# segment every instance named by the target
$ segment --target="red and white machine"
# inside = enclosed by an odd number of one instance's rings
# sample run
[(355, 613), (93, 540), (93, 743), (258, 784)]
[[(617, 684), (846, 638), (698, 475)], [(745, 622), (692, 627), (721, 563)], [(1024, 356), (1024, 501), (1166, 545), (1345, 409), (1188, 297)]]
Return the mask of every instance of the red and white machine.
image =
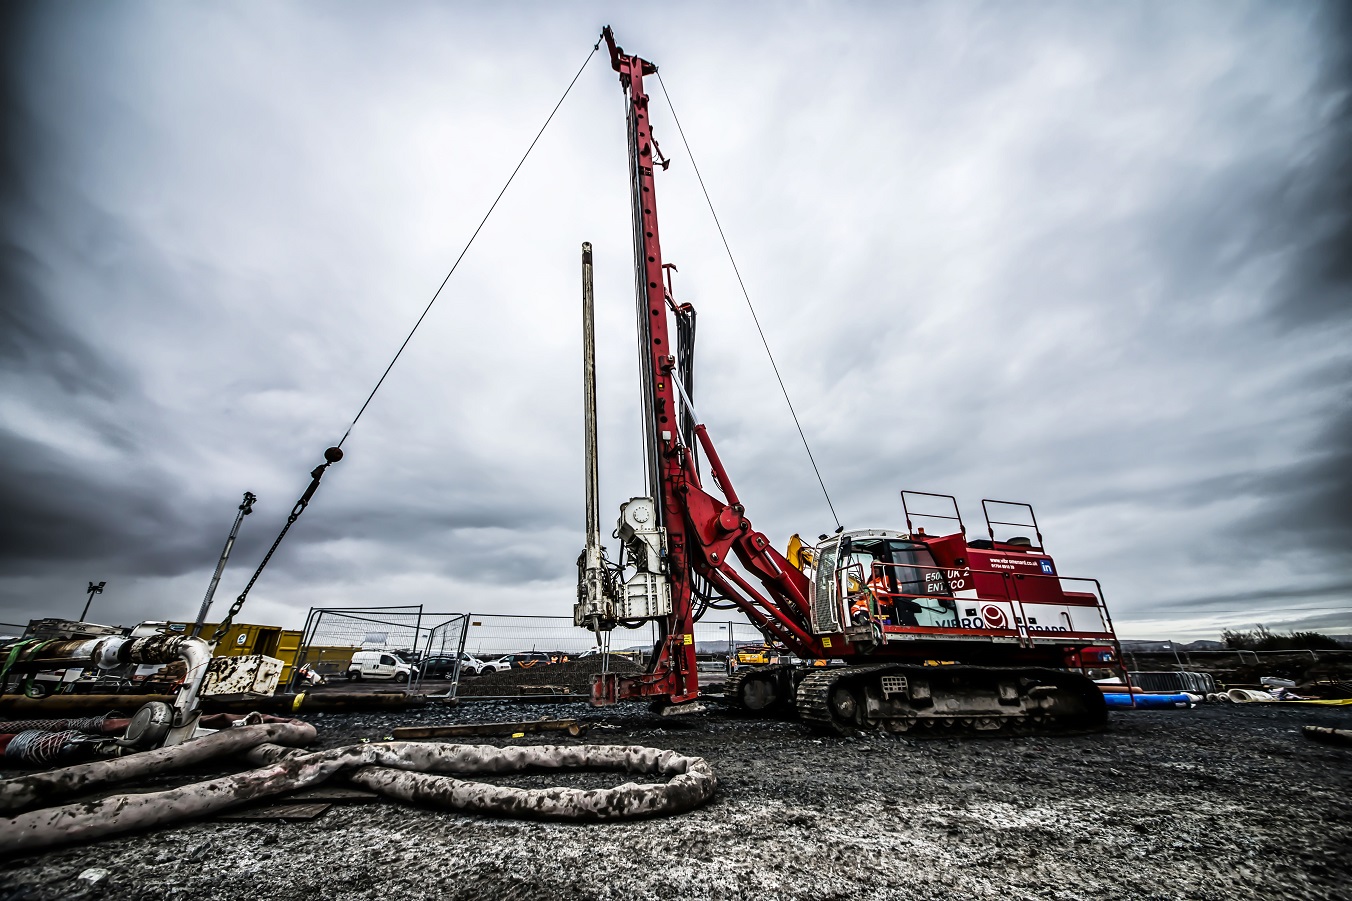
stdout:
[[(1097, 581), (1061, 577), (1027, 505), (983, 500), (989, 538), (969, 541), (953, 497), (902, 491), (905, 532), (866, 528), (823, 535), (814, 548), (794, 542), (785, 556), (754, 528), (692, 402), (695, 310), (673, 298), (660, 247), (654, 164), (665, 166), (653, 138), (644, 78), (657, 72), (653, 63), (622, 51), (608, 27), (603, 33), (627, 101), (639, 349), (647, 491), (622, 505), (617, 531), (624, 559), (611, 564), (601, 548), (598, 507), (590, 245), (584, 245), (584, 378), (587, 416), (588, 538), (580, 560), (575, 623), (596, 632), (604, 647), (614, 627), (656, 620), (661, 634), (646, 672), (639, 675), (601, 674), (593, 686), (594, 704), (648, 698), (668, 712), (694, 709), (699, 698), (693, 623), (712, 605), (736, 605), (771, 642), (803, 660), (828, 659), (843, 664), (824, 668), (779, 664), (736, 673), (727, 684), (731, 704), (753, 713), (792, 709), (808, 723), (831, 731), (882, 726), (897, 731), (936, 724), (989, 730), (1017, 726), (1093, 728), (1107, 720), (1102, 694), (1080, 669), (1117, 663), (1115, 635)], [(930, 535), (916, 519), (948, 524), (949, 534)]]

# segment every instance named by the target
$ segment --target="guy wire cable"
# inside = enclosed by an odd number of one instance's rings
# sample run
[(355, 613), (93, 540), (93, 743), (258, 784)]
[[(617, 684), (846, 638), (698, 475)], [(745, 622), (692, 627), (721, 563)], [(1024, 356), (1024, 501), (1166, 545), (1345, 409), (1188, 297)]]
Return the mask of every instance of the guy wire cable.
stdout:
[(322, 476), (330, 465), (343, 458), (342, 446), (449, 281), (475, 240), (573, 87), (601, 44), (597, 41), (538, 131), (468, 240), (443, 280), (387, 366), (336, 446), (326, 449), (324, 456), (326, 462), (311, 472), (311, 483), (294, 507), (286, 522), (246, 585), (212, 636), (212, 645), (220, 641), (245, 603), (249, 594), (292, 526), (304, 511), (319, 486)]
[(833, 518), (839, 530), (841, 524), (834, 507), (802, 427), (759, 320), (721, 224), (685, 134), (659, 71), (657, 78), (701, 188), (740, 287), (796, 427)]
[(341, 448), (346, 439), (420, 326), (491, 215), (575, 84), (600, 46), (599, 40), (582, 64), (553, 108), (470, 237), (431, 299), (398, 349), (336, 446)]

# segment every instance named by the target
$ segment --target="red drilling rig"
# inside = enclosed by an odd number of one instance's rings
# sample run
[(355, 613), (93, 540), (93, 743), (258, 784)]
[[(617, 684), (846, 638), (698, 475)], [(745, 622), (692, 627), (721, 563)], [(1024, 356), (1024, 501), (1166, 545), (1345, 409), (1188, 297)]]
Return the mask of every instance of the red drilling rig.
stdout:
[[(1062, 578), (1044, 548), (1031, 506), (983, 500), (989, 538), (970, 541), (952, 496), (901, 491), (906, 531), (840, 529), (808, 548), (793, 540), (786, 557), (754, 528), (692, 402), (695, 310), (674, 299), (661, 252), (653, 166), (667, 166), (653, 138), (644, 78), (657, 72), (655, 65), (619, 48), (609, 27), (602, 32), (626, 98), (636, 274), (638, 335), (647, 494), (622, 504), (617, 530), (623, 559), (611, 564), (601, 546), (598, 502), (590, 245), (584, 245), (584, 381), (587, 424), (587, 545), (580, 559), (575, 624), (594, 631), (605, 648), (614, 627), (656, 621), (660, 635), (645, 672), (634, 676), (603, 672), (593, 684), (593, 704), (648, 698), (667, 713), (700, 709), (694, 623), (711, 606), (736, 606), (776, 645), (804, 661), (831, 661), (836, 665), (779, 664), (736, 672), (727, 682), (726, 697), (732, 706), (755, 714), (792, 711), (813, 727), (839, 732), (854, 728), (964, 727), (969, 729), (1097, 727), (1106, 721), (1104, 698), (1083, 670), (1121, 660), (1098, 580)], [(949, 534), (927, 535), (917, 518), (948, 524)], [(721, 498), (709, 492), (700, 471), (700, 453)]]

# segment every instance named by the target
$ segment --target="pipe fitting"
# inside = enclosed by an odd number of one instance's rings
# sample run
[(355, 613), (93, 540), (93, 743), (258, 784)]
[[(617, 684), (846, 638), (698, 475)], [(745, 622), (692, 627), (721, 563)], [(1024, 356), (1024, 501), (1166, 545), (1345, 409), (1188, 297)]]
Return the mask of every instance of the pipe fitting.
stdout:
[(128, 652), (129, 662), (140, 664), (168, 664), (181, 658), (180, 648), (187, 641), (201, 641), (170, 633), (163, 633), (132, 640)]
[(124, 665), (130, 662), (129, 649), (132, 640), (124, 637), (109, 637), (99, 642), (95, 648), (91, 656), (96, 666), (102, 670), (110, 670)]

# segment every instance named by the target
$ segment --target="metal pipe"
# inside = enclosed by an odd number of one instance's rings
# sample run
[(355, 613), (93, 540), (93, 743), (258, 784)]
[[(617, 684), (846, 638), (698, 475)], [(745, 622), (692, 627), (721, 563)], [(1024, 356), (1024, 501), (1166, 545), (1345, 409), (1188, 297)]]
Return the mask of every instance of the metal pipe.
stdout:
[(193, 737), (197, 727), (197, 721), (200, 715), (198, 708), (198, 693), (213, 655), (212, 645), (199, 638), (184, 636), (175, 649), (176, 655), (187, 664), (187, 673), (173, 705), (175, 710), (174, 726), (164, 741), (165, 746), (176, 745)]
[(459, 638), (457, 648), (454, 675), (449, 693), (449, 699), (454, 701), (458, 696), (458, 692), (461, 675), (461, 666), (464, 655), (468, 630), (472, 621), (473, 613), (465, 613), (462, 619)]
[(219, 582), (238, 534), (243, 518), (252, 512), (252, 506), (257, 500), (256, 496), (250, 492), (246, 491), (217, 565), (193, 626), (189, 633), (190, 637), (199, 636)]
[(614, 626), (612, 611), (606, 597), (606, 575), (603, 563), (599, 503), (599, 464), (596, 392), (593, 271), (592, 245), (585, 241), (582, 246), (583, 304), (583, 369), (586, 514), (586, 539), (581, 566), (578, 605), (574, 619), (576, 625), (587, 628), (598, 634)]
[(593, 266), (591, 243), (585, 241), (582, 246), (583, 299), (583, 370), (585, 459), (586, 477), (586, 537), (589, 568), (592, 564), (592, 548), (600, 546), (599, 483), (595, 358)]

